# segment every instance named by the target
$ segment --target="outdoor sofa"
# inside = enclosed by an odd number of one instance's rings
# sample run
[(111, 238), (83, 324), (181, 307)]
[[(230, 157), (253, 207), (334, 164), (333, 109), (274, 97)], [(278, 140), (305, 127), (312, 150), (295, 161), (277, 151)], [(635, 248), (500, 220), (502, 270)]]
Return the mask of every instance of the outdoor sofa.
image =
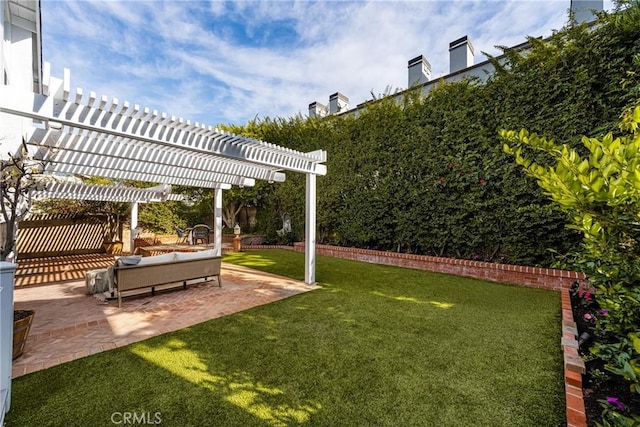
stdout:
[[(126, 292), (150, 288), (153, 295), (156, 286), (168, 284), (175, 284), (186, 289), (187, 281), (202, 278), (216, 277), (218, 286), (221, 286), (220, 274), (221, 270), (221, 256), (217, 256), (214, 249), (197, 252), (175, 252), (147, 257), (134, 256), (120, 257), (113, 266), (101, 271), (108, 283), (108, 289), (112, 296), (117, 292), (118, 300), (118, 307), (122, 306), (122, 294)], [(87, 276), (87, 287), (88, 293), (93, 293), (90, 288), (90, 271)]]

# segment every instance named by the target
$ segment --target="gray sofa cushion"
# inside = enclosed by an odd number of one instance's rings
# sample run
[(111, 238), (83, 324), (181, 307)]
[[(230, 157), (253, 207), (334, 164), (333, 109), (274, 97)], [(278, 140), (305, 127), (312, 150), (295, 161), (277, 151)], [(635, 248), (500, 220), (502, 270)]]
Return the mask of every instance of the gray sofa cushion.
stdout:
[(119, 257), (116, 262), (117, 267), (118, 266), (125, 266), (136, 265), (141, 261), (142, 257), (138, 255), (135, 255), (131, 256), (127, 256)]

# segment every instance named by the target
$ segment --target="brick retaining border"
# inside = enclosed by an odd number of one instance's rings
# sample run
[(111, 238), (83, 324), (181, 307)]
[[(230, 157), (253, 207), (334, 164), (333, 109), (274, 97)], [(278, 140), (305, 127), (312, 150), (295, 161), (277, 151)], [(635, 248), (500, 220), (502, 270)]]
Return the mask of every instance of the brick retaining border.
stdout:
[[(488, 262), (457, 259), (411, 254), (325, 245), (316, 245), (316, 254), (359, 261), (417, 269), (475, 278), (494, 282), (559, 291), (563, 289), (569, 289), (570, 285), (576, 280), (581, 282), (585, 280), (584, 274), (578, 272), (547, 268), (492, 263)], [(304, 242), (295, 242), (294, 247), (297, 252), (304, 252)]]
[(290, 250), (294, 250), (294, 246), (280, 245), (246, 245), (242, 244), (241, 249), (245, 249), (249, 250), (256, 249), (279, 249)]
[(582, 385), (582, 376), (586, 371), (585, 365), (582, 359), (578, 353), (578, 343), (577, 338), (578, 332), (576, 323), (574, 321), (569, 290), (564, 290), (561, 295), (562, 303), (562, 331), (561, 346), (563, 350), (564, 362), (564, 372), (567, 426), (570, 427), (586, 427), (587, 424)]

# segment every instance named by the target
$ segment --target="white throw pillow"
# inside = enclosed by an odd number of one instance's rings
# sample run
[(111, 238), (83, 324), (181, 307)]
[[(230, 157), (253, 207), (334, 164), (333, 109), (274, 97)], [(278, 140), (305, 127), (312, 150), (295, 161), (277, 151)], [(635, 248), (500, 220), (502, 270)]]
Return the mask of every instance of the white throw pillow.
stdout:
[(163, 254), (149, 257), (143, 257), (137, 265), (139, 266), (146, 265), (162, 264), (174, 262), (176, 258), (175, 257), (175, 253), (167, 253)]
[(181, 261), (201, 259), (208, 258), (215, 256), (216, 254), (215, 250), (205, 250), (207, 251), (193, 252), (176, 252), (176, 261)]

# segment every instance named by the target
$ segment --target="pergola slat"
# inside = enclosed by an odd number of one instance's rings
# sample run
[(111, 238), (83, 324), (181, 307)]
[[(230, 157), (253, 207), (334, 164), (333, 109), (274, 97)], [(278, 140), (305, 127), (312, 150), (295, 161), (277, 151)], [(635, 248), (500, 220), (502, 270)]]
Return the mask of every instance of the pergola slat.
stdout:
[(121, 202), (159, 202), (168, 200), (179, 201), (184, 200), (184, 195), (170, 193), (171, 187), (160, 188), (156, 187), (148, 188), (139, 188), (76, 183), (56, 182), (47, 185), (46, 189), (32, 192), (31, 197), (37, 200), (54, 198), (61, 199), (102, 201)]
[[(167, 176), (139, 172), (135, 172), (113, 169), (103, 169), (99, 176), (112, 179), (121, 180), (128, 180), (148, 182), (158, 182)], [(202, 179), (205, 177), (188, 178), (171, 177), (163, 180), (172, 185), (179, 185), (203, 188), (217, 188), (222, 184), (232, 185), (218, 181), (213, 181)], [(55, 170), (55, 174), (90, 176), (96, 176), (94, 173), (96, 169), (92, 167), (79, 165), (73, 165), (65, 164)], [(46, 173), (52, 173), (48, 169)]]

